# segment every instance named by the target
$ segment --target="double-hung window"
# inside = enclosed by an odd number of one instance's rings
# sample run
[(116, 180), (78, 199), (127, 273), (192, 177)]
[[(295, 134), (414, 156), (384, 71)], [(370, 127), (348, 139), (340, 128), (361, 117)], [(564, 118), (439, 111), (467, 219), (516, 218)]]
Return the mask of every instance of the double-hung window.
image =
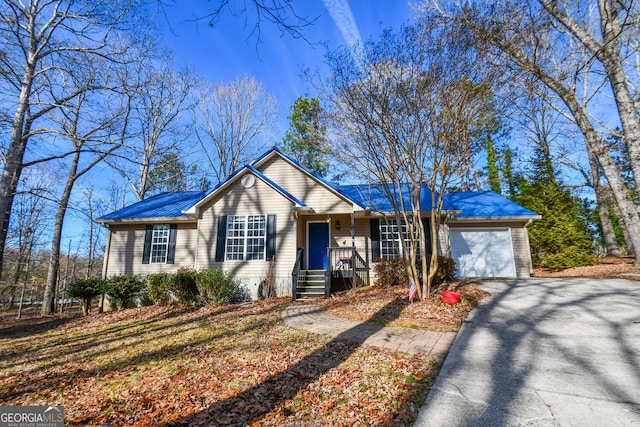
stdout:
[(150, 263), (166, 263), (167, 259), (167, 255), (169, 246), (169, 225), (153, 225), (153, 231), (151, 245), (151, 256)]
[[(403, 257), (404, 253), (409, 251), (411, 246), (410, 234), (406, 223), (402, 222), (399, 227), (396, 219), (380, 220), (380, 257), (383, 259), (394, 259)], [(401, 241), (400, 234), (401, 232), (405, 242), (404, 248)]]
[(267, 235), (266, 224), (266, 215), (231, 215), (227, 217), (226, 234), (225, 260), (239, 260), (243, 261), (252, 260), (265, 260), (265, 255)]
[(165, 263), (170, 264), (174, 263), (176, 244), (177, 224), (156, 224), (146, 226), (144, 241), (144, 246), (142, 260), (142, 264), (160, 264)]

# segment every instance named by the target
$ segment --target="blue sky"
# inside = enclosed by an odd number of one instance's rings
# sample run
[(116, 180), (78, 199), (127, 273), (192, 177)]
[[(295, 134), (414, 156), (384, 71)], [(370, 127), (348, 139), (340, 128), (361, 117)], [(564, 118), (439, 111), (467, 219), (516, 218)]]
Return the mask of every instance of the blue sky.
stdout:
[[(303, 30), (308, 41), (293, 38), (268, 22), (263, 23), (260, 43), (256, 44), (256, 34), (252, 35), (253, 23), (244, 21), (243, 17), (233, 15), (227, 11), (215, 23), (213, 28), (209, 28), (208, 16), (218, 0), (177, 0), (171, 5), (168, 1), (164, 10), (158, 11), (157, 24), (161, 30), (162, 38), (159, 43), (173, 51), (176, 66), (191, 65), (199, 75), (213, 84), (228, 83), (245, 74), (251, 75), (264, 84), (268, 93), (275, 97), (278, 103), (280, 123), (275, 126), (273, 140), (264, 142), (265, 150), (281, 140), (288, 126), (288, 116), (289, 108), (298, 96), (316, 96), (314, 88), (300, 76), (303, 69), (319, 67), (320, 71), (326, 73), (323, 63), (326, 51), (325, 45), (332, 50), (378, 36), (382, 30), (391, 27), (396, 28), (415, 17), (408, 0), (294, 0), (294, 6), (299, 14), (310, 18), (319, 17), (315, 23)], [(71, 239), (73, 252), (86, 234), (86, 219), (73, 210), (67, 216), (64, 228), (63, 252)], [(97, 168), (83, 185), (97, 189), (99, 197), (109, 190), (104, 168)], [(81, 210), (85, 203), (83, 196), (77, 191), (73, 198)], [(231, 4), (242, 4), (244, 0), (230, 0)], [(134, 202), (131, 193), (126, 201)]]
[[(217, 2), (213, 0), (207, 2), (200, 0), (182, 0), (158, 15), (158, 23), (163, 29), (162, 43), (174, 52), (176, 63), (181, 65), (188, 64), (194, 66), (199, 74), (214, 84), (227, 83), (244, 74), (252, 75), (264, 84), (267, 91), (277, 99), (281, 118), (279, 139), (286, 128), (289, 107), (298, 96), (316, 96), (313, 87), (300, 76), (303, 69), (308, 68), (326, 71), (323, 65), (326, 44), (331, 50), (379, 35), (382, 30), (389, 27), (396, 28), (415, 17), (408, 0), (293, 0), (297, 14), (311, 18), (318, 17), (314, 24), (302, 30), (309, 41), (295, 39), (268, 22), (263, 23), (260, 43), (256, 44), (258, 35), (252, 34), (253, 22), (247, 21), (241, 16), (233, 16), (227, 9), (210, 29), (207, 16)], [(231, 4), (242, 4), (242, 1), (231, 0)]]

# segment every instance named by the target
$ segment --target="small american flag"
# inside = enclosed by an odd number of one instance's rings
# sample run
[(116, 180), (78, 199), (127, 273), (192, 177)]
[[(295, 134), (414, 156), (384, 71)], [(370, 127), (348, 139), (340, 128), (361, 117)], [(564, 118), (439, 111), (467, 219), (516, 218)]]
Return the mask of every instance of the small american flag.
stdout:
[(409, 282), (409, 302), (412, 303), (417, 294), (417, 289), (413, 281), (411, 279)]

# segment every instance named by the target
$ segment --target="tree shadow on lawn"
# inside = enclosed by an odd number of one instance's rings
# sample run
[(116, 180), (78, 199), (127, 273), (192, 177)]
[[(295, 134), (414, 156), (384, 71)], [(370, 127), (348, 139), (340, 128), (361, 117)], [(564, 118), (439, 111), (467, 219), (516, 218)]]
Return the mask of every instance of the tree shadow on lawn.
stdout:
[(4, 326), (0, 322), (0, 338), (4, 339), (8, 338), (13, 339), (23, 338), (48, 332), (81, 317), (81, 314), (75, 314), (62, 316), (58, 315), (50, 315), (43, 317), (39, 317), (23, 319), (11, 319), (10, 325)]
[[(14, 377), (13, 382), (5, 384), (5, 389), (0, 398), (0, 403), (52, 388), (63, 388), (67, 385), (72, 387), (74, 382), (84, 378), (101, 377), (108, 373), (131, 369), (157, 359), (166, 359), (176, 356), (185, 351), (228, 336), (245, 334), (261, 327), (269, 326), (274, 327), (281, 320), (275, 319), (267, 323), (253, 323), (238, 330), (225, 331), (214, 335), (208, 335), (196, 340), (189, 340), (182, 343), (166, 344), (154, 351), (135, 350), (123, 357), (113, 358), (108, 362), (86, 370), (81, 364), (66, 372), (66, 376), (50, 375), (52, 370), (80, 360), (92, 360), (96, 357), (120, 351), (120, 346), (106, 350), (100, 349), (101, 345), (120, 341), (124, 338), (118, 334), (130, 328), (110, 325), (106, 329), (111, 333), (115, 331), (116, 336), (107, 336), (96, 342), (86, 342), (79, 346), (71, 345), (71, 349), (56, 350), (56, 358), (49, 354), (28, 360), (31, 363), (41, 361), (49, 362), (29, 372), (30, 381), (25, 382), (15, 375), (1, 375), (0, 379)], [(150, 340), (165, 342), (176, 334), (175, 328), (185, 327), (208, 319), (212, 314), (206, 310), (200, 313), (195, 312), (193, 317), (182, 319), (170, 313), (159, 320), (170, 320), (174, 318), (178, 321), (142, 329), (125, 337), (136, 339), (127, 345), (131, 349)], [(270, 311), (275, 307), (266, 307), (262, 310), (253, 313), (259, 315)], [(101, 334), (100, 330), (89, 334), (98, 338)], [(8, 372), (11, 365), (3, 365), (3, 369)], [(71, 360), (63, 358), (63, 354), (72, 356)], [(234, 310), (232, 308), (219, 311), (223, 313)], [(154, 319), (146, 319), (144, 325), (148, 324)], [(19, 359), (14, 364), (22, 364), (23, 360)], [(186, 310), (177, 310), (180, 314)]]
[[(381, 324), (370, 322), (365, 322), (345, 331), (321, 348), (308, 355), (294, 365), (285, 370), (272, 375), (262, 382), (197, 413), (181, 417), (165, 424), (165, 426), (210, 425), (247, 425), (272, 411), (280, 405), (292, 399), (304, 388), (317, 380), (331, 369), (338, 366), (349, 358), (362, 345), (349, 340), (355, 335), (366, 339), (385, 327)], [(380, 309), (376, 314), (384, 312), (387, 318), (391, 316), (390, 310), (394, 310), (393, 317), (398, 318), (404, 305), (395, 299)], [(390, 423), (396, 413), (389, 413), (388, 423)], [(293, 415), (285, 410), (285, 417), (289, 418)], [(416, 397), (410, 392), (409, 398)], [(287, 419), (286, 422), (291, 422), (296, 420)]]
[[(121, 341), (125, 333), (128, 339), (152, 335), (153, 340), (165, 339), (175, 335), (174, 329), (188, 326), (194, 322), (204, 321), (213, 316), (217, 316), (236, 311), (240, 317), (242, 307), (237, 305), (230, 305), (223, 308), (217, 308), (211, 311), (206, 308), (195, 311), (191, 308), (178, 308), (174, 306), (166, 307), (166, 311), (160, 312), (135, 322), (130, 322), (126, 319), (117, 319), (114, 324), (109, 324), (109, 317), (120, 316), (125, 312), (121, 311), (109, 312), (95, 316), (73, 318), (69, 320), (93, 320), (99, 317), (107, 324), (103, 327), (93, 332), (83, 332), (81, 336), (71, 338), (63, 337), (49, 345), (50, 350), (55, 350), (56, 362), (51, 362), (52, 358), (50, 354), (44, 354), (38, 357), (31, 357), (29, 362), (47, 362), (47, 364), (31, 372), (49, 369), (67, 363), (63, 356), (78, 354), (82, 352), (85, 358), (89, 358), (107, 353), (99, 348), (106, 345)], [(32, 351), (28, 349), (23, 351), (8, 352), (0, 355), (0, 362), (13, 360), (13, 363), (6, 363), (2, 365), (4, 370), (23, 363), (21, 358)], [(173, 322), (171, 321), (191, 312), (191, 317)], [(268, 307), (263, 310), (258, 311), (254, 314), (263, 314), (272, 309)], [(44, 333), (56, 328), (54, 326), (41, 331)], [(232, 334), (230, 332), (217, 337), (220, 338)], [(158, 322), (165, 322), (167, 323), (151, 326)], [(64, 321), (57, 325), (60, 326), (68, 322)], [(136, 328), (136, 332), (126, 332)], [(0, 379), (6, 377), (0, 374)]]

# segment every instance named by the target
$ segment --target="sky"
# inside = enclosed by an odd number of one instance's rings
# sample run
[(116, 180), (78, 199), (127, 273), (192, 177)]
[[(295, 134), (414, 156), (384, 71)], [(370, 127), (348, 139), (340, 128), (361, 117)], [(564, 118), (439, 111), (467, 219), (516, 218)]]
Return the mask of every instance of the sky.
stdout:
[[(274, 130), (264, 143), (266, 150), (281, 141), (288, 126), (289, 108), (298, 96), (318, 96), (312, 84), (300, 75), (305, 68), (318, 69), (322, 75), (328, 71), (323, 65), (326, 49), (334, 50), (340, 47), (353, 45), (377, 37), (386, 27), (398, 28), (415, 16), (408, 0), (293, 0), (293, 6), (298, 14), (315, 20), (313, 24), (303, 29), (306, 40), (293, 38), (290, 34), (284, 34), (273, 24), (264, 21), (259, 42), (253, 30), (253, 23), (226, 10), (211, 28), (208, 16), (219, 0), (177, 0), (163, 3), (165, 8), (157, 10), (156, 23), (161, 32), (160, 45), (172, 50), (176, 68), (187, 65), (195, 69), (196, 73), (213, 84), (226, 84), (244, 75), (251, 75), (265, 86), (267, 93), (275, 97), (278, 103), (279, 122), (274, 126)], [(64, 227), (63, 252), (71, 239), (73, 248), (80, 244), (86, 233), (86, 217), (73, 209), (67, 215)], [(95, 172), (84, 185), (99, 190), (101, 194), (110, 190), (101, 186), (109, 184), (104, 175), (106, 168), (97, 168)], [(73, 200), (81, 207), (87, 205), (81, 193), (77, 190)], [(230, 0), (230, 4), (243, 4), (245, 0)], [(135, 201), (130, 194), (129, 203)]]
[[(266, 22), (262, 24), (259, 42), (252, 22), (239, 15), (234, 16), (228, 9), (210, 26), (208, 16), (217, 1), (182, 0), (158, 12), (158, 23), (162, 29), (162, 44), (173, 51), (176, 64), (194, 66), (197, 73), (214, 84), (228, 83), (245, 74), (252, 75), (266, 87), (266, 91), (277, 99), (279, 107), (280, 125), (280, 134), (273, 137), (281, 139), (288, 124), (287, 118), (290, 107), (298, 96), (317, 96), (313, 86), (301, 76), (303, 69), (319, 70), (322, 74), (327, 71), (323, 64), (327, 46), (331, 50), (344, 46), (352, 46), (360, 41), (375, 38), (386, 28), (397, 28), (415, 17), (408, 0), (293, 0), (293, 6), (299, 15), (317, 20), (302, 30), (307, 40), (297, 39), (288, 34), (284, 34), (273, 24)], [(231, 0), (230, 4), (243, 4), (242, 0)]]

